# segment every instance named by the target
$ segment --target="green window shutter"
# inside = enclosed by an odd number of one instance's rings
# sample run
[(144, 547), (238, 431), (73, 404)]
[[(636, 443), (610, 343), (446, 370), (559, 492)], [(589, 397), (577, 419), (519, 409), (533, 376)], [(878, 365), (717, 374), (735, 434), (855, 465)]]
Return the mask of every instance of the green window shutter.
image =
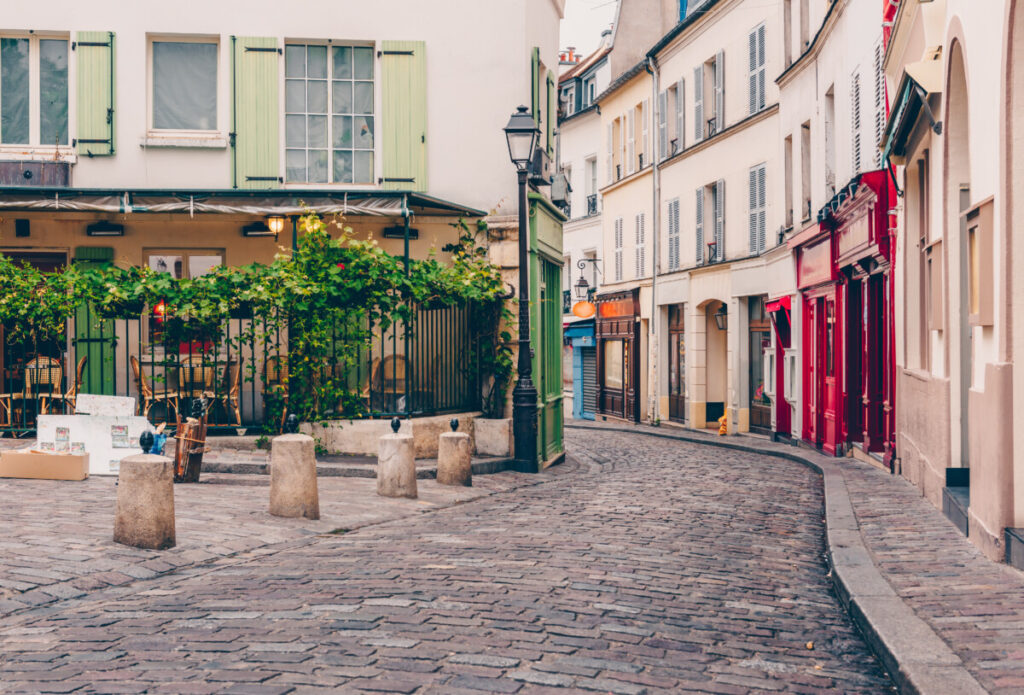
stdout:
[(383, 162), (383, 176), (379, 179), (385, 190), (427, 191), (426, 122), (427, 99), (425, 41), (382, 41), (381, 46)]
[(531, 63), (531, 112), (535, 121), (539, 127), (541, 122), (540, 99), (541, 84), (539, 47), (532, 48)]
[(554, 158), (554, 132), (557, 113), (557, 103), (556, 98), (554, 73), (549, 70), (547, 74), (546, 83), (547, 84), (546, 143), (547, 150), (549, 157)]
[(279, 105), (279, 79), (281, 55), (277, 39), (272, 37), (232, 37), (232, 131), (230, 136), (232, 145), (232, 187), (252, 189), (276, 188), (281, 181), (280, 176), (279, 127), (281, 116)]
[(77, 135), (74, 142), (78, 154), (89, 156), (109, 156), (115, 153), (115, 36), (113, 32), (90, 31), (77, 33), (73, 47), (77, 54)]

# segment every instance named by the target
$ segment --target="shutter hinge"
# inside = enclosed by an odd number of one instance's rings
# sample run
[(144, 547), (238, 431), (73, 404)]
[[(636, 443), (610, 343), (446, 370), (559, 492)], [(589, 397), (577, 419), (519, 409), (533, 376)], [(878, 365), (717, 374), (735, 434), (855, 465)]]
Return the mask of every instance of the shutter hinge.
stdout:
[(107, 111), (106, 116), (106, 122), (108, 125), (112, 123), (114, 110), (112, 107), (111, 107), (106, 110)]
[(387, 50), (382, 51), (378, 51), (377, 55), (380, 57), (384, 55), (394, 55), (413, 56), (416, 54), (411, 50), (401, 51)]
[(111, 139), (107, 138), (108, 139), (79, 139), (73, 140), (73, 146), (81, 143), (94, 144), (109, 144)]
[(236, 143), (236, 132), (230, 132), (228, 133), (229, 137), (229, 146), (233, 148), (235, 147)]
[(247, 52), (261, 52), (282, 54), (283, 52), (281, 48), (277, 47), (250, 47), (248, 46), (243, 49)]
[(378, 179), (378, 183), (415, 183), (415, 178), (395, 178), (383, 177)]
[(246, 181), (268, 181), (279, 182), (283, 183), (283, 178), (278, 176), (246, 176)]
[(86, 47), (110, 47), (110, 42), (72, 42), (71, 46), (73, 51), (79, 46)]

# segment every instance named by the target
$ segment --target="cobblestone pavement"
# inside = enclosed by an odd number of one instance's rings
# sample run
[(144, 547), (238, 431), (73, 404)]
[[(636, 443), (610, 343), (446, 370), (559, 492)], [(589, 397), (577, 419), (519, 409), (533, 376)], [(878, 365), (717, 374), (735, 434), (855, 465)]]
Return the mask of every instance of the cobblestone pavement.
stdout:
[(261, 555), (217, 560), (125, 586), (107, 588), (9, 616), (0, 632), (0, 691), (285, 693), (324, 690), (412, 693), (669, 692), (889, 692), (890, 684), (830, 592), (823, 557), (822, 495), (818, 478), (799, 464), (621, 433), (569, 431), (569, 453), (580, 456), (581, 467), (563, 466), (534, 477), (540, 484), (344, 534), (278, 546)]

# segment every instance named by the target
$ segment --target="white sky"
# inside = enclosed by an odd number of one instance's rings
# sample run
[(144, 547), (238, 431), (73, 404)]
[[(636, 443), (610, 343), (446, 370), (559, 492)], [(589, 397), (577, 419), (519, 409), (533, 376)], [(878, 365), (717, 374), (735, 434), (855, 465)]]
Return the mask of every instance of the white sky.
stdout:
[(600, 40), (600, 34), (604, 29), (609, 28), (614, 19), (617, 0), (566, 0), (565, 18), (561, 21), (559, 49), (563, 50), (569, 46), (574, 46), (582, 57), (586, 57), (596, 49)]

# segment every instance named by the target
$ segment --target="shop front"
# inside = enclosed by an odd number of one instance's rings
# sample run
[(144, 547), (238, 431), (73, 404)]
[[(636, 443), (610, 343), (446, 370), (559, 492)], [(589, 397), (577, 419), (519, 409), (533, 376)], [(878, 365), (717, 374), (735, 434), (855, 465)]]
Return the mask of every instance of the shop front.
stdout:
[(598, 410), (600, 414), (638, 422), (640, 415), (639, 371), (640, 363), (639, 304), (639, 288), (597, 296), (596, 300), (597, 308), (596, 330), (598, 369)]
[(595, 322), (591, 319), (567, 324), (564, 328), (564, 339), (572, 351), (572, 387), (573, 401), (572, 416), (575, 419), (594, 420), (597, 409), (597, 360), (595, 342)]
[(819, 226), (791, 240), (797, 252), (799, 288), (803, 298), (803, 417), (802, 438), (830, 454), (841, 455), (852, 445), (874, 454), (884, 454), (887, 462), (893, 454), (894, 396), (894, 360), (891, 255), (892, 243), (888, 221), (889, 184), (884, 170), (858, 175), (827, 204), (818, 215)]
[(787, 375), (793, 368), (785, 366), (795, 364), (795, 352), (791, 346), (791, 296), (785, 295), (777, 299), (765, 302), (765, 311), (770, 320), (772, 331), (768, 338), (770, 347), (765, 350), (764, 382), (768, 397), (774, 402), (772, 433), (772, 437), (787, 439), (791, 436), (792, 419), (789, 401), (794, 399)]

